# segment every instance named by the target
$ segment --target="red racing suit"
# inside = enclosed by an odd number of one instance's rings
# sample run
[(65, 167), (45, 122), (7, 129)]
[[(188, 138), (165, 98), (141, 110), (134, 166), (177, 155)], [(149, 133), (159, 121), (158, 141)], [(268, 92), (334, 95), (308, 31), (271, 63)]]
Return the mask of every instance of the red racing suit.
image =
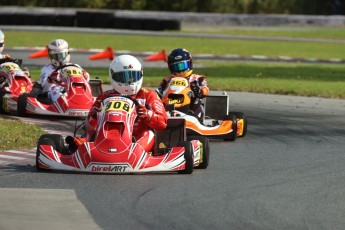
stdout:
[[(209, 90), (205, 76), (196, 74), (191, 74), (188, 78), (191, 90), (194, 92), (194, 96), (191, 100), (190, 110), (192, 110), (197, 117), (198, 117), (201, 121), (204, 115), (204, 110), (202, 105), (200, 99), (204, 98), (209, 92)], [(162, 95), (167, 86), (170, 81), (175, 76), (170, 76), (163, 79), (158, 88), (159, 93)]]
[[(138, 117), (134, 125), (133, 130), (133, 135), (138, 143), (144, 148), (146, 152), (150, 152), (154, 146), (154, 134), (153, 130), (162, 130), (166, 128), (167, 124), (167, 115), (162, 102), (158, 96), (155, 91), (151, 90), (152, 89), (141, 88), (137, 94), (132, 96), (134, 100), (135, 98), (141, 105), (145, 105), (146, 109), (153, 111), (152, 116), (144, 119)], [(90, 141), (96, 129), (97, 125), (97, 114), (101, 109), (103, 100), (109, 97), (116, 96), (120, 96), (120, 94), (114, 90), (109, 90), (98, 96), (96, 100), (91, 108), (89, 113), (86, 119), (86, 125), (85, 123), (86, 130), (87, 140)]]

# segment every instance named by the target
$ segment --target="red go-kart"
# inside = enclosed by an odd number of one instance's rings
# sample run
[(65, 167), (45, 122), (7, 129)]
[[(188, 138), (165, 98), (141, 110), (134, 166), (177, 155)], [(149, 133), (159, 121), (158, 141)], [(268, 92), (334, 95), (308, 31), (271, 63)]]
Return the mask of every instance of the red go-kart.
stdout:
[(29, 75), (22, 70), (20, 66), (22, 62), (22, 59), (3, 59), (0, 63), (0, 112), (9, 112), (17, 110), (17, 105), (18, 97), (26, 93), (30, 93), (33, 87), (33, 84)]
[(80, 144), (71, 152), (71, 148), (66, 145), (64, 140), (61, 135), (51, 134), (42, 135), (39, 139), (37, 148), (36, 163), (37, 170), (55, 170), (114, 174), (119, 173), (173, 172), (187, 174), (191, 174), (194, 168), (207, 168), (209, 157), (209, 143), (207, 138), (203, 137), (190, 137), (190, 141), (186, 140), (185, 119), (172, 119), (168, 121), (168, 127), (163, 131), (155, 132), (155, 148), (150, 152), (146, 152), (141, 145), (136, 142), (132, 135), (134, 122), (137, 117), (136, 107), (138, 102), (125, 96), (109, 97), (103, 103), (104, 106), (98, 116), (99, 121), (94, 140)]
[(88, 82), (83, 76), (81, 69), (75, 65), (71, 64), (56, 69), (57, 73), (62, 75), (67, 80), (60, 83), (59, 87), (60, 91), (54, 95), (54, 102), (52, 102), (51, 98), (48, 98), (48, 94), (38, 90), (34, 90), (29, 94), (25, 93), (18, 98), (17, 107), (17, 112), (19, 116), (34, 115), (51, 115), (71, 117), (78, 117), (82, 118), (86, 117), (97, 95), (93, 95), (95, 90), (91, 87), (96, 87), (98, 91), (97, 94), (102, 92), (101, 80), (91, 80)]

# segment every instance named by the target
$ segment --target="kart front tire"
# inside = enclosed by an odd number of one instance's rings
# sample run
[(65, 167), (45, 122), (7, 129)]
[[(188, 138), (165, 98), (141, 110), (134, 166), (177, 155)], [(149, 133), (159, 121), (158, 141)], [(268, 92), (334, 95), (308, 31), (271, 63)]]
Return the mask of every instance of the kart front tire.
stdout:
[(244, 123), (242, 135), (238, 136), (239, 137), (244, 137), (246, 135), (247, 131), (247, 127), (248, 123), (247, 122), (247, 118), (244, 114), (243, 112), (230, 112), (229, 115), (233, 115), (236, 116), (237, 119), (243, 119), (243, 123)]
[(18, 97), (17, 106), (17, 112), (18, 116), (25, 117), (26, 115), (27, 98), (29, 97), (29, 94), (25, 93), (23, 94)]
[(224, 120), (231, 120), (232, 122), (232, 128), (233, 132), (232, 132), (228, 135), (226, 136), (228, 137), (223, 138), (225, 142), (226, 141), (235, 141), (237, 137), (237, 123), (236, 116), (234, 115), (225, 115), (223, 119)]
[(40, 143), (41, 140), (47, 139), (52, 140), (53, 144), (52, 146), (53, 146), (56, 151), (60, 153), (64, 150), (65, 144), (64, 140), (62, 136), (58, 134), (43, 134), (39, 139), (38, 143)]
[(41, 138), (45, 135), (42, 135), (39, 140), (38, 143), (36, 153), (36, 170), (39, 171), (49, 171), (48, 169), (42, 168), (39, 166), (39, 161), (40, 151), (39, 149), (40, 145), (48, 145), (53, 146), (54, 149), (55, 147), (55, 145), (53, 140), (45, 137)]
[(202, 163), (201, 163), (196, 167), (194, 168), (199, 169), (206, 169), (208, 167), (209, 161), (210, 148), (209, 147), (209, 139), (207, 137), (203, 136), (190, 136), (187, 138), (189, 141), (194, 140), (199, 140), (202, 144), (203, 148)]
[(192, 143), (188, 141), (184, 141), (182, 142), (181, 142), (176, 146), (180, 147), (184, 147), (185, 149), (184, 155), (185, 159), (185, 169), (177, 172), (180, 174), (192, 174), (194, 168), (193, 157), (193, 152)]

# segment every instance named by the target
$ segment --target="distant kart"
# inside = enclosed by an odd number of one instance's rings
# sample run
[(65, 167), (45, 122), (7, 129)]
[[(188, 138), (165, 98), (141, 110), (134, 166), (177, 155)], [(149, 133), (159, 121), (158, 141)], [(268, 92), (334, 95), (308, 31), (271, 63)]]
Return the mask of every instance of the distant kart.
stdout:
[(207, 169), (209, 158), (209, 143), (207, 138), (203, 137), (189, 137), (188, 142), (186, 138), (185, 119), (173, 118), (168, 121), (168, 127), (163, 131), (155, 132), (155, 146), (152, 152), (146, 152), (140, 144), (136, 143), (135, 139), (132, 135), (134, 122), (137, 117), (136, 107), (138, 102), (127, 97), (121, 96), (107, 98), (103, 103), (104, 105), (98, 117), (99, 121), (94, 140), (71, 146), (71, 141), (66, 139), (67, 145), (61, 135), (51, 134), (42, 135), (39, 139), (37, 148), (36, 161), (36, 167), (38, 171), (47, 170), (51, 170), (117, 174), (122, 173), (172, 172), (176, 172), (184, 174), (191, 174), (194, 168)]
[(84, 78), (80, 69), (80, 68), (72, 64), (70, 65), (63, 66), (54, 71), (64, 76), (67, 80), (60, 85), (60, 92), (54, 95), (56, 100), (53, 104), (46, 94), (35, 88), (31, 93), (25, 93), (18, 97), (17, 106), (12, 112), (17, 112), (18, 116), (37, 115), (45, 115), (62, 116), (83, 118), (87, 116), (91, 107), (95, 100), (96, 96), (102, 92), (101, 80), (90, 80), (90, 83)]
[(247, 119), (242, 112), (229, 112), (229, 99), (228, 95), (208, 96), (202, 100), (205, 108), (205, 116), (201, 121), (196, 117), (190, 109), (190, 105), (193, 94), (188, 81), (186, 78), (178, 77), (174, 77), (169, 83), (166, 89), (161, 96), (169, 117), (180, 117), (186, 120), (187, 135), (201, 135), (213, 139), (223, 139), (229, 141), (234, 141), (238, 137), (245, 137), (247, 130)]
[(7, 113), (13, 111), (17, 109), (17, 105), (18, 97), (24, 94), (30, 93), (33, 87), (33, 84), (30, 77), (22, 70), (20, 66), (23, 60), (19, 59), (3, 59), (0, 63), (0, 112), (4, 112)]

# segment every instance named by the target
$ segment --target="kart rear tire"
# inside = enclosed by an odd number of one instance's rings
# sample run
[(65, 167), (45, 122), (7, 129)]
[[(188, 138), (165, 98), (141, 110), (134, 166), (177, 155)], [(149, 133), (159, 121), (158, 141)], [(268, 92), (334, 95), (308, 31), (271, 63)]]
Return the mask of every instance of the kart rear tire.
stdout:
[(237, 117), (235, 118), (243, 119), (244, 124), (243, 128), (243, 132), (242, 135), (238, 136), (239, 137), (244, 137), (246, 135), (247, 131), (247, 118), (244, 114), (243, 112), (230, 112), (229, 115), (234, 115)]
[(29, 97), (29, 94), (25, 93), (23, 94), (18, 97), (17, 108), (17, 112), (18, 116), (25, 117), (26, 115), (27, 98)]
[(41, 168), (39, 165), (39, 157), (40, 153), (39, 148), (40, 145), (51, 145), (54, 149), (55, 147), (55, 145), (53, 140), (49, 138), (45, 137), (41, 137), (45, 135), (42, 135), (39, 140), (38, 143), (36, 153), (36, 170), (39, 171), (50, 171), (49, 169)]
[(203, 154), (202, 159), (203, 159), (202, 163), (195, 167), (197, 169), (206, 169), (208, 167), (209, 161), (209, 155), (210, 151), (209, 144), (209, 139), (207, 137), (203, 136), (190, 136), (186, 138), (190, 141), (193, 140), (198, 140), (202, 143), (203, 147)]
[(184, 164), (186, 165), (184, 170), (180, 171), (177, 172), (180, 174), (192, 174), (194, 168), (193, 157), (193, 150), (191, 142), (187, 141), (182, 141), (184, 142), (181, 142), (176, 146), (180, 147), (184, 147), (185, 149), (184, 155), (186, 163)]
[(39, 144), (41, 140), (48, 139), (53, 141), (53, 145), (52, 145), (57, 152), (62, 153), (63, 149), (64, 151), (65, 144), (64, 140), (62, 136), (58, 134), (42, 134), (38, 141)]
[(232, 126), (233, 132), (230, 133), (227, 137), (223, 138), (225, 142), (226, 141), (235, 141), (237, 137), (237, 123), (236, 116), (234, 115), (225, 115), (223, 118), (223, 120), (231, 120), (232, 122)]

